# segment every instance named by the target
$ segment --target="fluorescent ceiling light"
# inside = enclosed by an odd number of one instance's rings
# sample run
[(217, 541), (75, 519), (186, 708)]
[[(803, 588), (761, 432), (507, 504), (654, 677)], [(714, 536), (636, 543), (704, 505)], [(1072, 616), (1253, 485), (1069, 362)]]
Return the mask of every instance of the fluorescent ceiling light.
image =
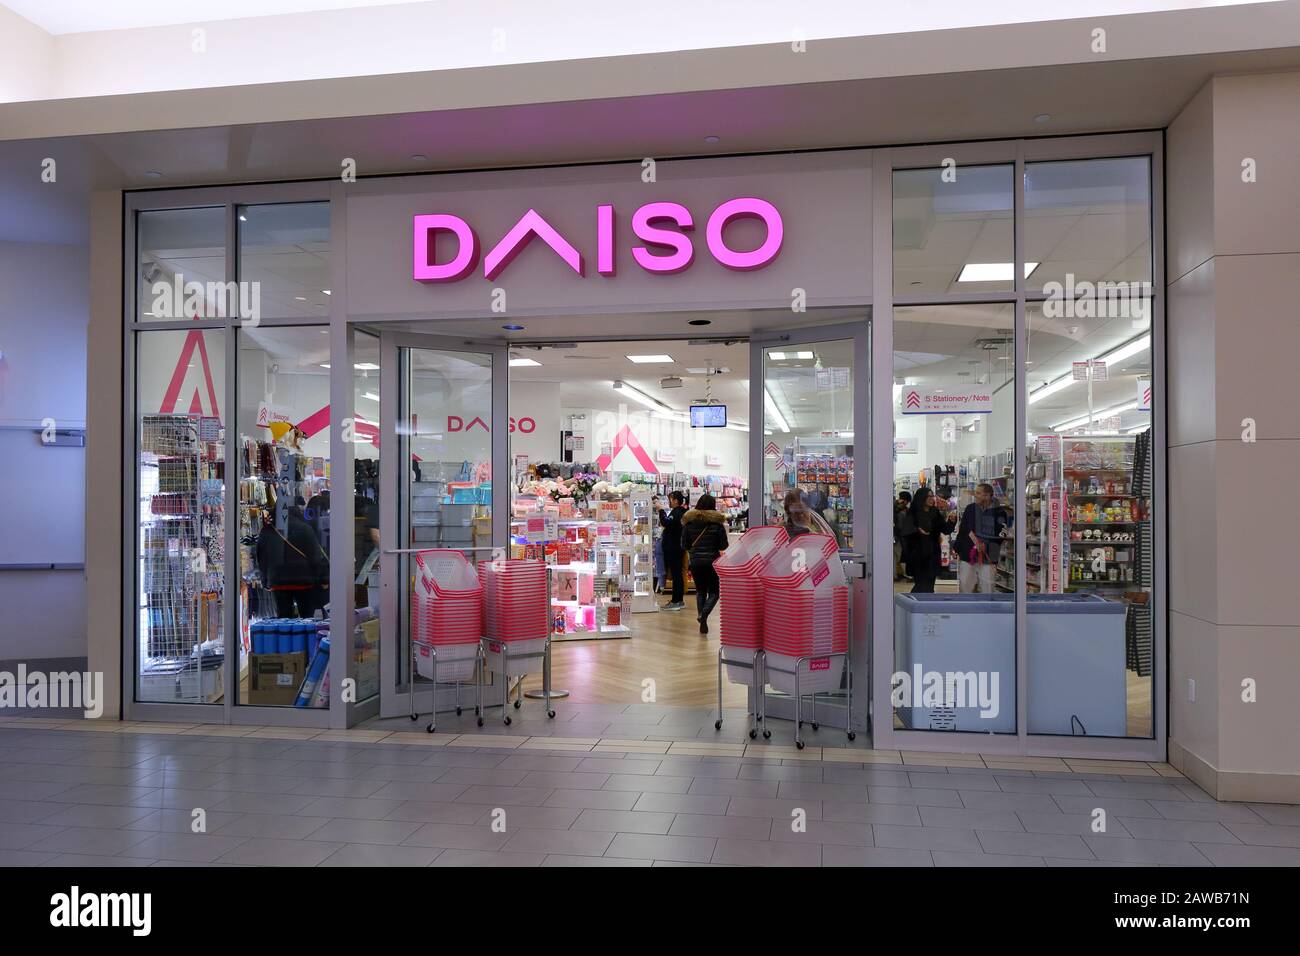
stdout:
[(1150, 423), (1146, 423), (1126, 430), (1126, 434), (1136, 434), (1146, 430), (1151, 427)]
[(376, 394), (372, 392), (365, 392), (362, 397), (372, 401), (379, 402), (381, 398)]
[(765, 405), (768, 415), (776, 426), (783, 432), (790, 433), (790, 428), (785, 418), (781, 413), (768, 389), (764, 386), (764, 393)]
[(662, 354), (650, 354), (646, 355), (627, 355), (626, 358), (632, 362), (638, 364), (670, 364), (674, 363), (674, 359), (670, 355)]
[[(1150, 333), (1134, 339), (1099, 357), (1094, 360), (1105, 364), (1109, 367), (1134, 356), (1150, 348), (1151, 342)], [(1050, 383), (1029, 394), (1028, 401), (1031, 405), (1050, 395), (1060, 391), (1076, 382), (1071, 371)]]
[(781, 351), (768, 352), (769, 359), (775, 361), (784, 361), (787, 357), (785, 352)]
[(323, 294), (328, 295), (332, 295), (331, 290), (327, 289), (322, 289), (324, 290), (321, 290)]
[[(963, 268), (958, 278), (958, 282), (991, 282), (995, 281), (1006, 282), (1014, 281), (1014, 264), (1009, 262), (1002, 263), (967, 263)], [(1026, 279), (1040, 263), (1034, 262), (1025, 262), (1024, 266)]]
[(326, 363), (321, 363), (320, 367), (321, 367), (325, 369), (329, 369), (331, 368), (330, 364)]
[(509, 360), (509, 367), (540, 367), (541, 363), (529, 358), (513, 358)]
[(750, 430), (748, 425), (737, 421), (732, 421), (727, 423), (726, 428), (743, 432), (748, 433)]
[(727, 367), (697, 367), (695, 368), (687, 368), (687, 373), (697, 375), (720, 374), (727, 374), (732, 370)]
[(670, 407), (639, 390), (624, 381), (614, 381), (611, 386), (622, 395), (656, 411), (665, 410), (669, 412), (673, 411)]
[(367, 371), (380, 369), (379, 365), (371, 363), (357, 363), (353, 365), (355, 370), (363, 370)]
[(1091, 416), (1085, 416), (1053, 426), (1053, 431), (1061, 431), (1082, 426), (1094, 421), (1098, 421), (1116, 414), (1137, 409), (1139, 403), (1135, 400), (1130, 402), (1094, 412)]

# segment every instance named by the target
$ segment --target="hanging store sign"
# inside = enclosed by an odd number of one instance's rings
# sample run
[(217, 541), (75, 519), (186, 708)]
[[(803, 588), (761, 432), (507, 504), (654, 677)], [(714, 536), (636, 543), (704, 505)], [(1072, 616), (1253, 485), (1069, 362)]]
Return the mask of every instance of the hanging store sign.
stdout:
[(1072, 369), (1073, 379), (1077, 381), (1087, 381), (1090, 376), (1093, 381), (1108, 381), (1108, 371), (1107, 364), (1099, 359), (1072, 363)]
[[(757, 197), (739, 197), (723, 202), (710, 212), (705, 225), (705, 247), (716, 262), (732, 271), (751, 271), (763, 268), (778, 258), (784, 240), (784, 224), (775, 205)], [(479, 265), (481, 241), (467, 220), (447, 213), (414, 215), (412, 223), (412, 278), (421, 283), (450, 283), (466, 278)], [(630, 218), (631, 233), (644, 244), (631, 247), (633, 259), (644, 271), (656, 274), (674, 274), (687, 270), (696, 258), (691, 235), (697, 222), (688, 208), (678, 202), (651, 202), (639, 206)], [(581, 277), (586, 275), (587, 262), (580, 250), (535, 209), (530, 207), (482, 258), (482, 275), (489, 281), (495, 280), (534, 239), (549, 247), (566, 267)], [(597, 205), (595, 220), (596, 272), (604, 277), (616, 275), (617, 209), (611, 204)], [(765, 239), (756, 249), (739, 251), (727, 245), (725, 233), (729, 224), (740, 219), (758, 220), (765, 228)], [(440, 236), (452, 243), (452, 253), (439, 259), (437, 247)]]
[(1040, 570), (1045, 579), (1040, 579), (1040, 590), (1044, 593), (1062, 594), (1064, 587), (1064, 576), (1065, 556), (1064, 547), (1065, 533), (1066, 499), (1063, 489), (1054, 489), (1043, 500), (1042, 508), (1046, 513), (1043, 517), (1043, 533), (1045, 539), (1041, 550), (1044, 567)]
[(909, 386), (901, 393), (902, 414), (952, 414), (956, 413), (979, 414), (991, 413), (993, 409), (993, 395), (988, 389), (955, 388), (951, 389), (916, 386)]

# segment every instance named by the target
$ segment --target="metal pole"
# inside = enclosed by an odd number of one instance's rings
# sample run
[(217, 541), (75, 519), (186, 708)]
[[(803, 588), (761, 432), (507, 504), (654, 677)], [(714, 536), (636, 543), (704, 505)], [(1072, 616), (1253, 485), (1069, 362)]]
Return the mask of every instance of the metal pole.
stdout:
[(551, 636), (553, 632), (553, 618), (551, 606), (551, 597), (553, 593), (552, 580), (552, 570), (548, 565), (545, 600), (547, 619), (548, 635), (543, 664), (543, 689), (527, 691), (523, 695), (530, 699), (550, 700), (567, 698), (570, 694), (569, 690), (553, 689), (551, 683)]

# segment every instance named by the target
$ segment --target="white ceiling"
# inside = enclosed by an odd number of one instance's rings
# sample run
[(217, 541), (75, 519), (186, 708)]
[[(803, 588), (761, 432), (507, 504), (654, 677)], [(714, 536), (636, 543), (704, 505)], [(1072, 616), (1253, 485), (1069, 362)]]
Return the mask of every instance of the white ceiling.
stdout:
[(165, 4), (152, 0), (56, 0), (6, 0), (1, 4), (53, 35), (111, 30), (120, 30), (312, 12), (421, 3), (428, 0), (171, 0)]

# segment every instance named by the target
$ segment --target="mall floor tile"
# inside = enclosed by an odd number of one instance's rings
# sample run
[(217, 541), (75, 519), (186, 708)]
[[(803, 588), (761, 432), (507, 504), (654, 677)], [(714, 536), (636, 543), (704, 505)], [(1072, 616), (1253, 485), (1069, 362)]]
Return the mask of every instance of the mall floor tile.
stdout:
[[(403, 719), (372, 722), (358, 732), (100, 723), (91, 730), (78, 721), (3, 721), (0, 731), (0, 866), (193, 865), (282, 866), (584, 866), (593, 865), (890, 866), (1047, 865), (1300, 866), (1300, 807), (1217, 802), (1176, 771), (1161, 764), (879, 751), (849, 746), (822, 728), (822, 741), (798, 752), (780, 721), (772, 743), (748, 742), (742, 714), (727, 712), (735, 734), (715, 735), (711, 709), (593, 704), (548, 721), (526, 706), (520, 720), (478, 731), (469, 718), (440, 717), (437, 735)], [(1104, 833), (1093, 831), (1099, 808), (1106, 812)]]

